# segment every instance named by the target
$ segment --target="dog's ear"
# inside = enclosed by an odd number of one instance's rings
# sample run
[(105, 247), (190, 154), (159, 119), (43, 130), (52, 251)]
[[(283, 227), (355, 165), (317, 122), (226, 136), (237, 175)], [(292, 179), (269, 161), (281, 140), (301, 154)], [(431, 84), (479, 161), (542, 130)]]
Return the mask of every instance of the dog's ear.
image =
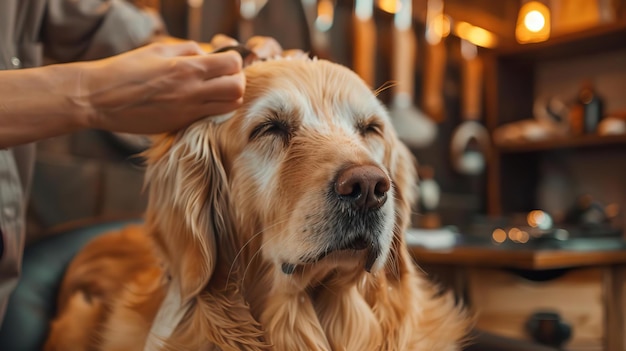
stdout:
[(219, 236), (230, 237), (232, 226), (229, 216), (228, 184), (220, 150), (217, 146), (218, 138), (216, 130), (218, 126), (208, 121), (200, 121), (176, 135), (166, 136), (156, 141), (146, 154), (148, 164), (146, 178), (150, 198), (147, 213), (147, 221), (158, 245), (165, 255), (174, 283), (179, 284), (183, 302), (196, 295), (208, 284), (217, 264)]

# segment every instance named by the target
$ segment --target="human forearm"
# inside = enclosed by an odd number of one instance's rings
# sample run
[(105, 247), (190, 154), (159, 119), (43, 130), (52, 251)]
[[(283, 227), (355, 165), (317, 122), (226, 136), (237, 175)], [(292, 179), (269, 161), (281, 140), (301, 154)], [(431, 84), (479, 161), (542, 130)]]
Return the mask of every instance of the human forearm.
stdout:
[[(233, 51), (209, 54), (196, 43), (182, 42), (177, 44), (154, 44), (103, 60), (57, 65), (14, 71), (0, 71), (0, 148), (9, 147), (87, 128), (93, 128), (111, 131), (147, 134), (160, 133), (179, 129), (200, 118), (228, 113), (241, 106), (245, 85), (241, 56)], [(269, 56), (275, 51), (280, 51), (280, 46), (274, 45), (275, 49), (263, 51), (265, 45), (261, 42), (254, 45)]]
[(0, 71), (0, 148), (10, 147), (75, 131), (83, 127), (90, 109), (81, 97), (80, 85), (81, 75), (85, 66), (81, 64), (71, 65), (54, 65), (45, 67), (12, 71)]
[(233, 52), (206, 55), (196, 43), (186, 42), (178, 44), (155, 44), (104, 60), (48, 66), (40, 68), (12, 71), (0, 71), (0, 149), (87, 128), (93, 128), (111, 131), (149, 134), (165, 132), (178, 129), (200, 118), (227, 113), (240, 106), (245, 84), (241, 56)]

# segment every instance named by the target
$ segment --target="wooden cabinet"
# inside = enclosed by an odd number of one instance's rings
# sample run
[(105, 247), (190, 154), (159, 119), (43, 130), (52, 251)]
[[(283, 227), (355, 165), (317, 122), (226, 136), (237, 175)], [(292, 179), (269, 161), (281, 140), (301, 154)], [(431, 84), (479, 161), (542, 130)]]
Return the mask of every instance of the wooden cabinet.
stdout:
[(535, 312), (555, 312), (572, 330), (571, 338), (566, 345), (568, 351), (604, 351), (605, 340), (606, 320), (604, 310), (604, 276), (608, 270), (600, 268), (577, 269), (565, 273), (561, 276), (548, 281), (532, 281), (510, 272), (502, 270), (473, 268), (467, 271), (468, 294), (472, 308), (477, 314), (476, 328), (515, 339), (530, 340), (527, 324)]
[(560, 320), (571, 328), (571, 336), (563, 346), (564, 351), (626, 351), (626, 279), (626, 246), (618, 250), (529, 250), (482, 245), (458, 244), (445, 250), (435, 250), (414, 246), (410, 247), (412, 255), (423, 270), (436, 282), (455, 291), (474, 315), (476, 329), (515, 340), (534, 340), (526, 324), (536, 312), (550, 312), (558, 314)]
[[(506, 123), (532, 118), (535, 98), (547, 90), (546, 86), (557, 86), (570, 96), (584, 79), (602, 79), (602, 92), (608, 100), (608, 112), (626, 111), (626, 23), (618, 22), (575, 33), (556, 37), (542, 43), (508, 46), (486, 55), (486, 125), (492, 131)], [(600, 136), (596, 134), (552, 138), (537, 142), (518, 142), (495, 145), (489, 156), (489, 167), (487, 177), (487, 210), (490, 215), (507, 215), (518, 212), (525, 212), (542, 206), (542, 187), (550, 187), (545, 182), (547, 168), (561, 167), (569, 183), (564, 185), (572, 195), (588, 193), (604, 203), (617, 203), (621, 209), (621, 222), (626, 216), (626, 135), (610, 136)]]

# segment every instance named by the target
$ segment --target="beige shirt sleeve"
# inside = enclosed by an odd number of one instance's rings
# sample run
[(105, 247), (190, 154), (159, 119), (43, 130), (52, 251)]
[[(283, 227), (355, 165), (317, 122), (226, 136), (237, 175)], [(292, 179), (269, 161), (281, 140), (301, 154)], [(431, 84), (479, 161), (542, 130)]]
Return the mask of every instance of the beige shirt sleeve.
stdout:
[[(10, 294), (18, 282), (25, 238), (24, 217), (25, 206), (24, 202), (25, 194), (22, 183), (28, 181), (29, 175), (20, 175), (20, 162), (16, 161), (16, 156), (33, 157), (32, 146), (11, 149), (0, 150), (0, 239), (3, 243), (3, 251), (0, 255), (0, 328)], [(27, 147), (29, 151), (26, 155), (20, 151)], [(30, 174), (30, 167), (23, 170)], [(15, 150), (19, 151), (17, 155)]]
[(66, 62), (97, 59), (110, 56), (136, 48), (149, 42), (150, 38), (154, 35), (164, 31), (162, 22), (156, 13), (140, 9), (123, 0), (48, 0), (48, 6), (42, 29), (45, 56), (57, 62)]

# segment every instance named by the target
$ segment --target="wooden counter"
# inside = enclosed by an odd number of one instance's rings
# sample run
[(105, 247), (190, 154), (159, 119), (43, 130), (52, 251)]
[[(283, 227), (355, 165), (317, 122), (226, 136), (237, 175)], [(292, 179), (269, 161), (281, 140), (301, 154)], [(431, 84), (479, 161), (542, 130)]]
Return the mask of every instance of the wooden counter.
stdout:
[(417, 246), (409, 246), (410, 251), (418, 263), (489, 267), (496, 268), (514, 268), (536, 270), (605, 265), (626, 264), (626, 249), (604, 250), (591, 250), (587, 251), (559, 249), (553, 250), (538, 250), (508, 249), (495, 246), (471, 246), (457, 245), (450, 249), (440, 250), (435, 250)]
[[(578, 249), (553, 249), (520, 245), (506, 245), (500, 246), (486, 242), (482, 244), (459, 243), (447, 249), (430, 249), (420, 246), (408, 246), (415, 260), (431, 277), (446, 278), (444, 283), (456, 291), (476, 315), (476, 327), (495, 334), (522, 340), (531, 340), (525, 326), (527, 321), (533, 313), (544, 310), (555, 311), (573, 328), (573, 336), (563, 349), (569, 351), (626, 351), (626, 243), (622, 244), (619, 239), (613, 239), (615, 245), (592, 245), (588, 243), (573, 246)], [(528, 280), (516, 270), (527, 271), (540, 271), (555, 270), (554, 278), (546, 280)]]

